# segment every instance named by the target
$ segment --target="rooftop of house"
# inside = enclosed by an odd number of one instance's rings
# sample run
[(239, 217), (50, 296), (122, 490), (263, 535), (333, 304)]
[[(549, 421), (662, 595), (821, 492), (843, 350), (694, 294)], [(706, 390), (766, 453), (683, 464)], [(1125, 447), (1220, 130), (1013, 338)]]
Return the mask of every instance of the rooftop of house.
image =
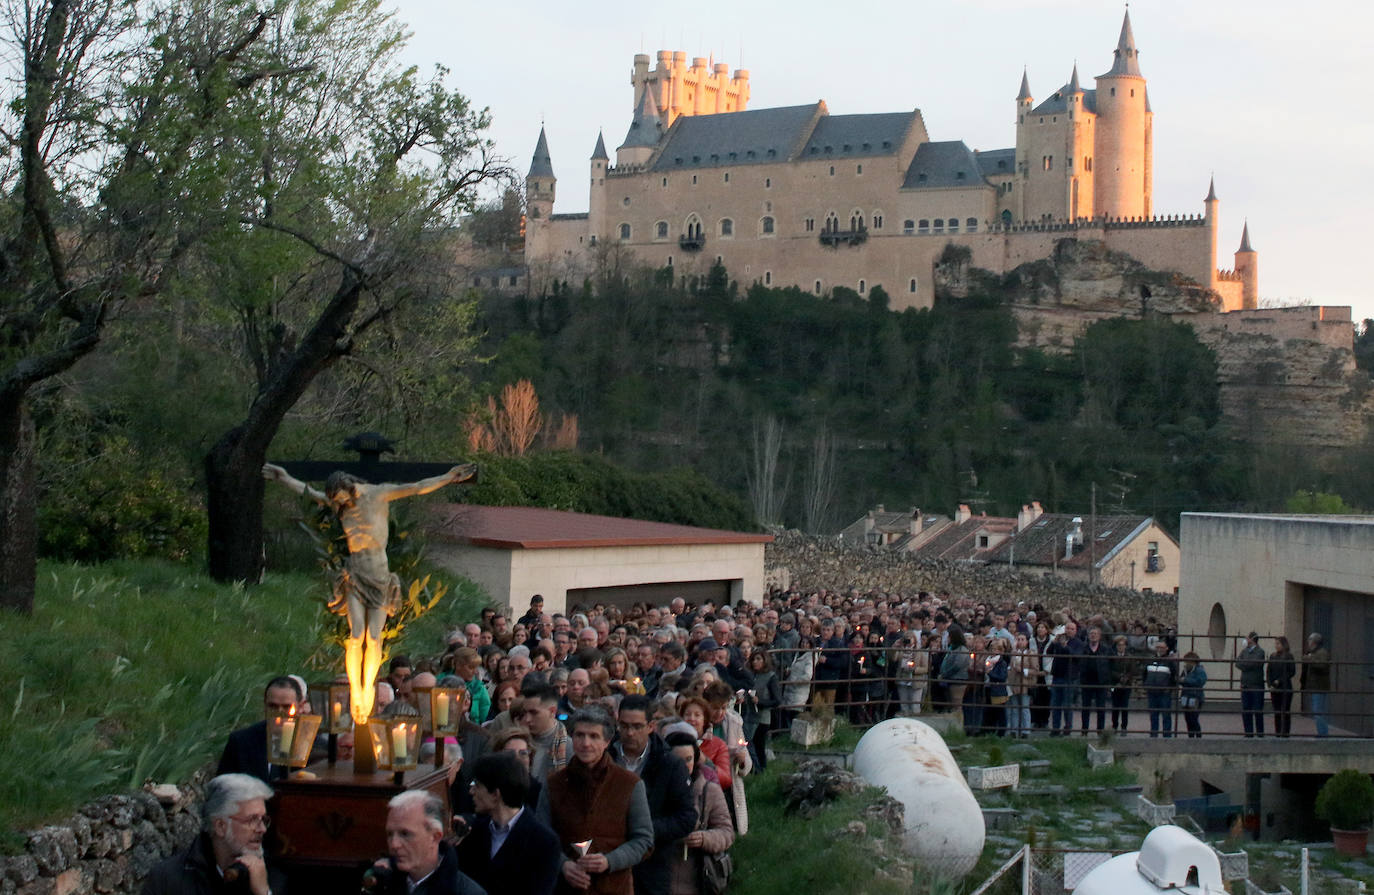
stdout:
[[(1094, 559), (1099, 567), (1136, 536), (1148, 528), (1154, 521), (1152, 517), (1129, 515), (1098, 515), (1094, 529), (1092, 517), (1045, 513), (1009, 540), (992, 549), (985, 557), (989, 563), (1014, 561), (1016, 566), (1033, 565), (1086, 569)], [(1075, 528), (1074, 518), (1081, 518), (1083, 545), (1071, 558), (1065, 559), (1065, 539)]]
[(980, 515), (971, 517), (963, 522), (954, 522), (941, 528), (928, 539), (916, 545), (911, 551), (922, 558), (956, 560), (983, 559), (991, 548), (979, 547), (978, 536), (984, 533), (994, 536), (1007, 536), (1015, 531), (1017, 520), (1013, 518)]
[(939, 141), (920, 144), (908, 168), (902, 189), (930, 189), (977, 186), (984, 186), (983, 174), (979, 160), (963, 141)]
[(502, 507), (449, 503), (434, 508), (427, 530), (432, 538), (449, 542), (501, 549), (532, 549), (720, 544), (763, 544), (773, 541), (772, 535), (710, 529), (667, 523), (611, 517), (533, 507)]

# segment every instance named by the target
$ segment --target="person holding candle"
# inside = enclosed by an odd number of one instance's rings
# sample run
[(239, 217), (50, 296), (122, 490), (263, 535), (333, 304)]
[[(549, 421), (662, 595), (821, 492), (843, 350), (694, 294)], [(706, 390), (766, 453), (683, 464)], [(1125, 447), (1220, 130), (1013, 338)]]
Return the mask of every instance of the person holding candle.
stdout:
[(718, 783), (703, 773), (703, 762), (696, 739), (692, 734), (680, 731), (670, 733), (666, 737), (667, 745), (686, 765), (691, 783), (691, 795), (697, 819), (693, 829), (681, 840), (681, 845), (668, 849), (671, 863), (671, 884), (667, 891), (672, 895), (699, 895), (699, 866), (701, 853), (717, 854), (731, 848), (735, 835), (725, 797)]

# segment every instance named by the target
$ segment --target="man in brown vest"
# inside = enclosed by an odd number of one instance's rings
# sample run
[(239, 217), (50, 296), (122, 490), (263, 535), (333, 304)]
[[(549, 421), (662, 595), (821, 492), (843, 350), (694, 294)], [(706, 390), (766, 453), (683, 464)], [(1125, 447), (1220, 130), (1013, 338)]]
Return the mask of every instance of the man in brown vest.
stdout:
[(644, 783), (632, 772), (616, 766), (607, 750), (615, 731), (615, 722), (604, 708), (594, 705), (578, 710), (569, 720), (574, 757), (566, 767), (549, 775), (537, 809), (538, 817), (555, 830), (566, 856), (557, 892), (589, 891), (601, 895), (635, 895), (631, 868), (646, 856), (654, 843), (654, 831)]

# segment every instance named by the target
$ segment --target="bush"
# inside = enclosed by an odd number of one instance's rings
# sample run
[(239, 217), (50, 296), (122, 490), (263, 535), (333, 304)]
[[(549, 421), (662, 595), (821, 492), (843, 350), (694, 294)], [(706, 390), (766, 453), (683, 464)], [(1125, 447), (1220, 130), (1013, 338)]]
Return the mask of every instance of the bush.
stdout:
[(66, 455), (48, 459), (43, 465), (44, 487), (38, 510), (41, 556), (90, 564), (125, 558), (159, 558), (182, 561), (200, 550), (205, 542), (207, 526), (204, 509), (190, 491), (188, 482), (180, 482), (137, 452), (125, 437), (105, 436), (81, 456)]
[(1314, 810), (1318, 817), (1328, 822), (1333, 829), (1346, 830), (1367, 830), (1374, 815), (1374, 784), (1369, 775), (1353, 769), (1345, 769), (1332, 776), (1322, 787), (1317, 796)]

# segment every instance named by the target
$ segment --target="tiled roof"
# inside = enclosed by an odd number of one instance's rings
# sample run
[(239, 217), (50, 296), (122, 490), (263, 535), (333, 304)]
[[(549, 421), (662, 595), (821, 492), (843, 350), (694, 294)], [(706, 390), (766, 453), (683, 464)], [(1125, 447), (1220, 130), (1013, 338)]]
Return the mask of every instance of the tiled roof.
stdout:
[(985, 177), (992, 178), (1008, 176), (1015, 173), (1015, 148), (1011, 148), (974, 152), (981, 172)]
[(646, 86), (643, 92), (640, 105), (636, 110), (625, 139), (620, 148), (649, 147), (656, 147), (662, 136), (662, 122), (657, 110), (652, 89)]
[(498, 507), (452, 503), (437, 507), (426, 527), (431, 537), (446, 541), (502, 549), (532, 549), (711, 544), (764, 544), (774, 540), (771, 535), (700, 528), (675, 524), (618, 518), (533, 507)]
[(553, 177), (554, 173), (551, 163), (551, 158), (546, 137), (545, 130), (542, 126), (527, 177)]
[(978, 159), (962, 141), (924, 142), (917, 150), (909, 167), (902, 188), (907, 189), (923, 189), (961, 187), (980, 187), (985, 186)]
[(964, 522), (948, 525), (933, 537), (916, 547), (912, 552), (923, 558), (955, 560), (983, 559), (989, 550), (977, 546), (976, 536), (981, 532), (1006, 535), (1015, 530), (1016, 518), (980, 516), (972, 517)]
[(1128, 515), (1098, 515), (1094, 531), (1091, 516), (1082, 516), (1083, 547), (1069, 559), (1064, 558), (1065, 537), (1073, 530), (1073, 515), (1045, 513), (1012, 538), (993, 549), (986, 559), (993, 563), (1013, 561), (1017, 566), (1032, 565), (1087, 569), (1092, 555), (1099, 566), (1139, 531), (1143, 531), (1153, 521), (1152, 517)]
[(828, 115), (819, 120), (798, 160), (803, 160), (821, 157), (853, 157), (890, 155), (896, 153), (904, 140), (918, 113), (903, 112), (876, 114)]
[(731, 165), (761, 164), (786, 160), (809, 132), (813, 118), (825, 112), (822, 102), (808, 105), (783, 107), (707, 115), (679, 116), (669, 130), (667, 140), (652, 167), (658, 171)]
[[(1067, 98), (1072, 91), (1072, 84), (1065, 84), (1038, 106), (1033, 108), (1031, 114), (1038, 115), (1068, 113), (1068, 103)], [(1083, 89), (1083, 108), (1090, 112), (1096, 112), (1096, 89)]]

